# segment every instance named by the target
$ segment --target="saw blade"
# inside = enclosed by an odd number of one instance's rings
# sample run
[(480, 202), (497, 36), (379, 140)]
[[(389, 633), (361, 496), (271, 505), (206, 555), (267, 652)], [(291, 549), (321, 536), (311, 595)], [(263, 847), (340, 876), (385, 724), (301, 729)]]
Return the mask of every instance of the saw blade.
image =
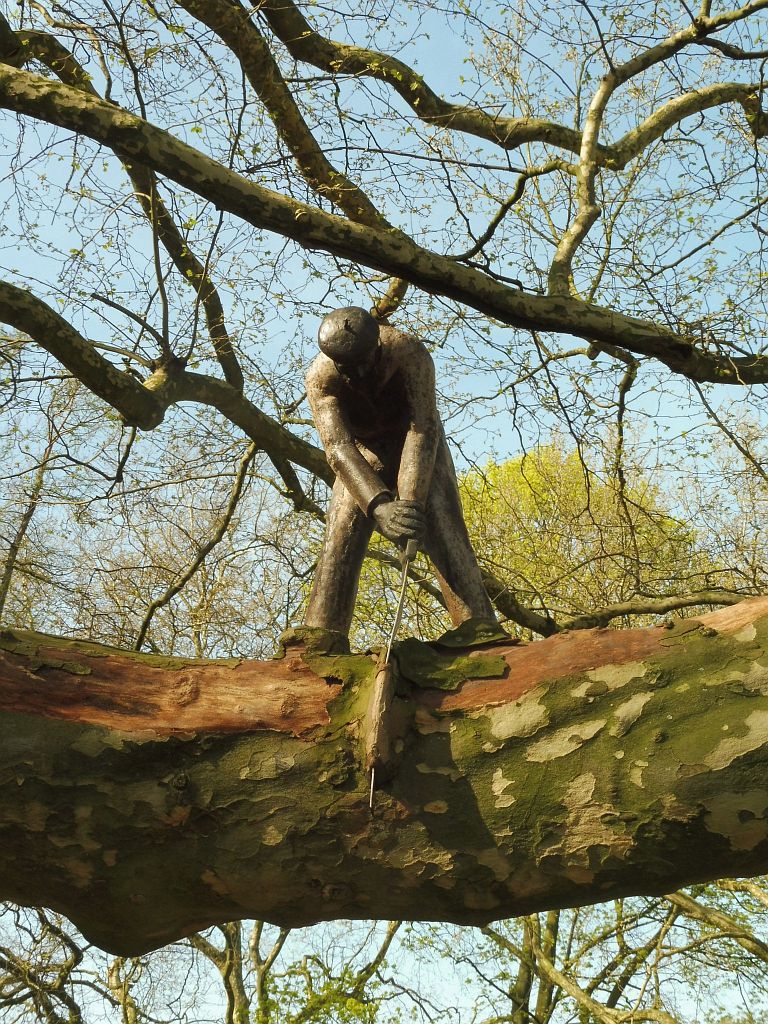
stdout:
[(409, 541), (404, 551), (402, 563), (402, 571), (399, 597), (392, 628), (388, 640), (384, 662), (385, 667), (389, 662), (393, 643), (400, 625), (404, 608), (405, 599), (407, 588), (408, 570), (417, 550), (417, 547), (414, 541)]

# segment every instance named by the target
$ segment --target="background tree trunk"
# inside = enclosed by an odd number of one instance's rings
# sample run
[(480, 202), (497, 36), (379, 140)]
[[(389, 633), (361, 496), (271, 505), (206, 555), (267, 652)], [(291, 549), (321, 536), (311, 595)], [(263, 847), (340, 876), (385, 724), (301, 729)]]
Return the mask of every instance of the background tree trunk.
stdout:
[(496, 918), (639, 893), (665, 893), (685, 883), (760, 872), (768, 867), (768, 796), (764, 779), (768, 754), (768, 598), (757, 598), (700, 618), (642, 630), (591, 630), (556, 635), (538, 643), (459, 648), (406, 640), (398, 648), (401, 693), (393, 712), (399, 748), (397, 769), (369, 812), (361, 727), (376, 667), (369, 655), (337, 656), (294, 644), (276, 661), (192, 661), (139, 654), (37, 634), (7, 631), (0, 634), (0, 898), (51, 906), (65, 913), (97, 944), (123, 955), (134, 955), (215, 922), (253, 916), (291, 927), (339, 917), (486, 922)]

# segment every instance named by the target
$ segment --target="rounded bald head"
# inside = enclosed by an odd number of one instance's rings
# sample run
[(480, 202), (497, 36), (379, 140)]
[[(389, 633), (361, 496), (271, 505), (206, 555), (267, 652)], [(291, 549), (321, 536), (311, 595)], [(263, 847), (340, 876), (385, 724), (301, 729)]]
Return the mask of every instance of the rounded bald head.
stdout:
[(367, 367), (370, 363), (379, 343), (379, 326), (376, 320), (365, 310), (359, 307), (351, 306), (335, 310), (324, 317), (319, 328), (318, 341), (321, 351), (341, 367)]

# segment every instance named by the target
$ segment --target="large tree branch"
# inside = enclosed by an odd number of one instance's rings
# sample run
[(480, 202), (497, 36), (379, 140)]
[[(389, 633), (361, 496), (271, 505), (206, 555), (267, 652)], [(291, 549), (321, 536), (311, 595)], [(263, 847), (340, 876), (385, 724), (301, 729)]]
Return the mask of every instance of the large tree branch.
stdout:
[[(291, 0), (261, 0), (258, 9), (276, 35), (294, 58), (332, 74), (374, 78), (388, 84), (424, 122), (453, 131), (460, 131), (492, 142), (509, 151), (532, 142), (544, 143), (578, 155), (582, 150), (582, 132), (541, 118), (491, 115), (478, 107), (451, 103), (438, 96), (412, 68), (391, 55), (330, 40), (318, 34)], [(594, 157), (598, 166), (622, 168), (642, 151), (641, 138), (649, 141), (660, 136), (666, 128), (656, 129), (672, 115), (675, 108), (668, 103), (647, 119), (641, 126), (614, 143), (596, 143)], [(707, 32), (716, 32), (735, 18), (724, 17), (705, 19), (686, 27), (675, 41), (663, 49), (663, 43), (652, 49), (651, 63), (663, 59), (675, 50), (694, 42), (703, 44)], [(697, 93), (682, 97), (677, 120), (718, 103), (713, 94), (710, 102), (699, 99), (703, 106), (696, 106)], [(740, 9), (740, 17), (746, 17), (764, 8), (766, 3), (760, 2)], [(630, 76), (642, 69), (632, 64), (629, 72)], [(729, 97), (719, 102), (729, 102), (735, 97)], [(757, 87), (742, 86), (754, 92)]]
[(160, 367), (143, 383), (128, 373), (119, 370), (57, 312), (32, 293), (0, 280), (0, 319), (26, 334), (50, 353), (90, 390), (118, 411), (127, 423), (145, 430), (153, 429), (161, 423), (168, 408), (179, 402), (190, 401), (213, 407), (235, 424), (274, 460), (288, 460), (308, 470), (331, 484), (333, 477), (322, 450), (294, 435), (278, 422), (261, 411), (237, 388), (215, 377), (185, 370), (182, 364), (174, 361)]
[(403, 62), (388, 54), (327, 39), (316, 32), (291, 0), (261, 0), (258, 10), (293, 57), (335, 75), (349, 75), (376, 79), (389, 85), (425, 123), (453, 131), (460, 131), (493, 142), (509, 151), (530, 142), (546, 142), (575, 153), (579, 151), (581, 135), (579, 131), (539, 118), (512, 118), (490, 115), (479, 107), (451, 103), (439, 97), (415, 71)]
[(126, 422), (146, 430), (152, 429), (162, 422), (165, 409), (154, 394), (128, 373), (119, 370), (57, 312), (30, 292), (7, 282), (0, 281), (0, 320), (27, 335), (51, 354), (82, 383), (91, 391), (121, 413)]
[(70, 915), (90, 939), (126, 955), (145, 950), (214, 922), (252, 916), (289, 926), (337, 917), (398, 918), (483, 923), (498, 917), (640, 893), (665, 893), (690, 882), (762, 872), (768, 867), (768, 824), (764, 781), (768, 753), (768, 598), (758, 598), (667, 630), (592, 631), (557, 636), (534, 644), (458, 649), (403, 642), (396, 651), (401, 685), (390, 723), (403, 740), (390, 783), (379, 791), (370, 814), (361, 730), (377, 667), (371, 656), (334, 656), (321, 647), (290, 646), (283, 661), (198, 661), (133, 654), (95, 645), (12, 631), (0, 633), (0, 898), (52, 906)]
[(333, 167), (309, 129), (291, 93), (283, 79), (273, 55), (249, 14), (237, 0), (178, 0), (178, 5), (212, 29), (237, 57), (248, 80), (264, 105), (279, 134), (294, 157), (305, 179), (319, 195), (328, 198), (352, 220), (385, 227), (387, 222), (363, 191), (348, 178)]
[(681, 594), (659, 597), (639, 596), (574, 616), (561, 623), (559, 628), (569, 630), (602, 627), (606, 626), (616, 618), (645, 615), (664, 615), (681, 609), (711, 605), (735, 605), (748, 598), (744, 595), (718, 588), (685, 594)]
[[(222, 302), (206, 266), (194, 253), (159, 195), (158, 186), (153, 170), (141, 164), (133, 162), (124, 166), (143, 211), (185, 282), (194, 288), (203, 307), (211, 342), (226, 379), (234, 387), (243, 389), (243, 375), (228, 332)], [(0, 57), (15, 67), (35, 58), (48, 67), (64, 83), (98, 97), (90, 76), (70, 52), (52, 35), (37, 31), (21, 31), (14, 34), (6, 20), (0, 13), (0, 25), (3, 29), (0, 39)]]
[(654, 141), (660, 138), (671, 128), (693, 114), (731, 103), (737, 103), (744, 108), (750, 128), (757, 139), (768, 135), (768, 126), (765, 122), (765, 113), (758, 117), (760, 84), (723, 82), (710, 85), (674, 98), (659, 108), (636, 128), (629, 131), (612, 147), (612, 154), (604, 165), (613, 169), (621, 169), (638, 156)]
[(393, 86), (424, 122), (481, 136), (508, 149), (533, 141), (546, 142), (579, 154), (576, 194), (579, 210), (559, 242), (549, 273), (550, 294), (569, 295), (573, 258), (600, 214), (595, 193), (596, 176), (602, 167), (621, 169), (677, 122), (694, 113), (735, 100), (743, 105), (752, 132), (759, 138), (768, 131), (759, 106), (757, 85), (718, 84), (680, 97), (664, 105), (613, 145), (602, 143), (600, 138), (606, 107), (616, 90), (634, 77), (721, 28), (764, 7), (763, 1), (717, 17), (702, 17), (618, 67), (613, 65), (602, 79), (591, 102), (581, 133), (540, 119), (491, 117), (479, 108), (453, 105), (439, 99), (415, 72), (401, 62), (383, 54), (326, 40), (313, 30), (291, 0), (262, 0), (260, 8), (273, 30), (296, 59), (302, 59), (333, 74), (346, 73), (380, 78)]
[(726, 352), (696, 347), (693, 339), (668, 327), (564, 296), (530, 295), (496, 281), (480, 272), (424, 249), (399, 230), (360, 225), (289, 199), (253, 183), (158, 128), (113, 105), (28, 72), (0, 64), (0, 102), (2, 106), (84, 134), (109, 146), (123, 158), (138, 159), (245, 221), (295, 240), (306, 248), (318, 248), (406, 279), (427, 291), (451, 297), (508, 324), (525, 328), (563, 332), (614, 345), (657, 359), (674, 371), (696, 380), (738, 384), (768, 381), (768, 359), (764, 356), (732, 357)]
[[(649, 69), (678, 53), (686, 46), (716, 31), (735, 17), (700, 17), (685, 28), (669, 36), (661, 42), (640, 52), (634, 57), (618, 66), (611, 65), (608, 73), (603, 76), (589, 105), (582, 134), (576, 184), (577, 212), (559, 242), (549, 273), (549, 289), (552, 294), (567, 295), (571, 287), (572, 264), (575, 254), (601, 213), (596, 194), (596, 180), (600, 169), (599, 142), (607, 107), (617, 89)], [(699, 110), (712, 105), (713, 96), (728, 94), (725, 86), (711, 94), (704, 89), (705, 95), (689, 94), (667, 104), (646, 121), (635, 133), (631, 132), (625, 153), (628, 159), (635, 151), (640, 152), (653, 138), (658, 137), (670, 126), (697, 109), (696, 99), (703, 104)], [(756, 102), (757, 87), (746, 86), (734, 96), (746, 109), (750, 102)], [(765, 5), (762, 1), (749, 7), (753, 11)], [(759, 124), (753, 117), (749, 122)]]
[(730, 938), (750, 954), (768, 965), (768, 944), (747, 927), (729, 915), (715, 908), (700, 903), (685, 893), (678, 892), (667, 895), (668, 901), (681, 910), (686, 917), (718, 930), (719, 936)]

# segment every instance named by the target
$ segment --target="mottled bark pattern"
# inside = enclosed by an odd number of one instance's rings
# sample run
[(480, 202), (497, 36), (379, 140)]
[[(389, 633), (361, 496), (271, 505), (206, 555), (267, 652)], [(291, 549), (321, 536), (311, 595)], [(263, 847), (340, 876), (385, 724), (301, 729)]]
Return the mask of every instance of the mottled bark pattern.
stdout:
[(558, 636), (526, 646), (494, 645), (470, 649), (401, 644), (401, 682), (395, 712), (403, 747), (393, 780), (377, 792), (374, 815), (368, 809), (361, 726), (377, 666), (372, 656), (315, 654), (295, 646), (275, 662), (196, 662), (139, 655), (34, 634), (0, 633), (0, 898), (50, 905), (68, 914), (95, 943), (126, 955), (149, 949), (216, 921), (251, 916), (294, 926), (337, 917), (428, 919), (471, 922), (636, 893), (667, 892), (684, 883), (768, 869), (768, 598), (758, 598), (699, 619), (637, 631), (590, 630)]

